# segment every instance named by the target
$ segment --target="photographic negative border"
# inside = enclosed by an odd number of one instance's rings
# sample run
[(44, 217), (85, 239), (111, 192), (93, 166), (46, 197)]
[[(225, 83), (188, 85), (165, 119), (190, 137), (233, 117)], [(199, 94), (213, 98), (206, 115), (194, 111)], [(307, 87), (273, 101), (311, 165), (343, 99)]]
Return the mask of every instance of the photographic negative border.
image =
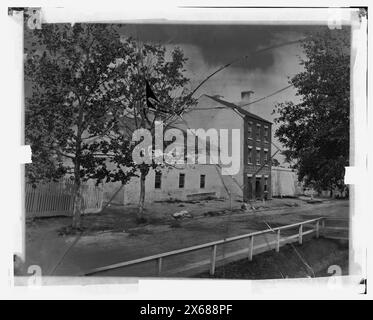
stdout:
[[(343, 289), (339, 293), (361, 292), (360, 280), (366, 277), (366, 250), (368, 242), (368, 214), (369, 184), (366, 178), (367, 170), (367, 145), (369, 145), (369, 134), (367, 124), (368, 115), (367, 92), (367, 18), (358, 16), (359, 9), (337, 8), (280, 8), (248, 7), (239, 9), (233, 8), (214, 8), (180, 7), (172, 6), (165, 8), (140, 5), (135, 8), (126, 8), (125, 13), (113, 7), (96, 8), (87, 4), (78, 8), (56, 8), (42, 7), (42, 21), (50, 23), (68, 22), (155, 23), (171, 23), (175, 21), (185, 23), (218, 23), (281, 24), (323, 24), (334, 23), (337, 16), (343, 24), (351, 24), (352, 30), (351, 83), (351, 142), (350, 152), (351, 166), (348, 171), (348, 181), (353, 185), (350, 200), (350, 276), (342, 277)], [(6, 104), (12, 112), (12, 119), (18, 119), (14, 123), (22, 124), (21, 114), (24, 106), (23, 97), (23, 75), (22, 24), (18, 13), (8, 18), (9, 34), (7, 40), (14, 45), (12, 59), (18, 60), (7, 66), (8, 74), (12, 74), (11, 82), (12, 88), (7, 95)], [(328, 288), (329, 279), (287, 280), (286, 285), (282, 280), (248, 281), (226, 281), (225, 290), (232, 292), (239, 289), (241, 299), (250, 297), (258, 292), (274, 294), (287, 287), (292, 289), (285, 291), (290, 293), (297, 287), (297, 295), (303, 287), (318, 295), (324, 289), (327, 296), (330, 292)], [(22, 180), (23, 172), (18, 164), (26, 161), (15, 161), (12, 155), (9, 173), (17, 172), (12, 179), (12, 189), (17, 196), (11, 201), (13, 212), (20, 213), (10, 217), (10, 224), (16, 229), (3, 233), (9, 236), (8, 241), (15, 236), (16, 252), (24, 255), (24, 224)], [(210, 293), (214, 293), (217, 280), (195, 280), (191, 281), (170, 279), (154, 280), (148, 281), (141, 278), (137, 290), (147, 290), (151, 287), (165, 287), (173, 293), (169, 295), (163, 288), (161, 296), (174, 296), (177, 291), (169, 288), (180, 285), (188, 292), (192, 292), (188, 287), (195, 288), (195, 282), (204, 281), (203, 286), (211, 288)], [(67, 292), (74, 291), (77, 285), (87, 284), (118, 283), (119, 279), (72, 279), (68, 280), (60, 277), (53, 277), (42, 284), (64, 285), (68, 283), (74, 284), (63, 289)], [(14, 137), (8, 143), (13, 155), (18, 155), (22, 144), (22, 127), (13, 129)], [(9, 276), (13, 271), (12, 260), (7, 268)], [(21, 282), (31, 285), (34, 283), (25, 278)], [(110, 284), (104, 287), (109, 290)], [(132, 286), (134, 279), (130, 280)]]

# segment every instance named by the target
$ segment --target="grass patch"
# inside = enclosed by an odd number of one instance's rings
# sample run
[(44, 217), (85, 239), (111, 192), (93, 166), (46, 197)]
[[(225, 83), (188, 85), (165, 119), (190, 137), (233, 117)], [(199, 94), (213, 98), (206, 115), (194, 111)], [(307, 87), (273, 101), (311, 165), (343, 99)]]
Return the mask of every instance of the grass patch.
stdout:
[[(272, 250), (254, 256), (252, 261), (244, 259), (226, 264), (217, 268), (214, 276), (209, 275), (207, 271), (194, 276), (200, 278), (214, 278), (237, 279), (276, 279), (289, 278), (320, 277), (330, 276), (327, 269), (332, 265), (338, 265), (342, 271), (342, 275), (348, 275), (348, 244), (342, 242), (321, 238), (307, 241), (303, 245), (295, 244), (291, 244), (281, 247), (279, 254)], [(301, 260), (299, 256), (312, 268), (312, 270)]]

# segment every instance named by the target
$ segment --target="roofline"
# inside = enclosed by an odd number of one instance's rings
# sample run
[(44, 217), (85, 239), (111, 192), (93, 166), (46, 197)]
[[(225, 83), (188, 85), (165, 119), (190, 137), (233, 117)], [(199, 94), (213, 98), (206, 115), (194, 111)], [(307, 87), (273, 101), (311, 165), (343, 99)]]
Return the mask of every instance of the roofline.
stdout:
[(243, 115), (246, 116), (251, 117), (258, 120), (268, 123), (272, 125), (273, 123), (270, 121), (263, 118), (248, 111), (247, 111), (241, 107), (238, 106), (230, 102), (205, 94), (204, 94), (200, 96), (202, 97), (204, 95), (211, 99), (232, 109), (237, 111)]

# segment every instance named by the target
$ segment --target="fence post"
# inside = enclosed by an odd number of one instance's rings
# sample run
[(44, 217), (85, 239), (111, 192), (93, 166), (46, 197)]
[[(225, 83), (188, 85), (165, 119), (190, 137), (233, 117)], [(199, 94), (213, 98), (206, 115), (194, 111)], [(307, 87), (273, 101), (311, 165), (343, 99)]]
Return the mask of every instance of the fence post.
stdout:
[(252, 261), (253, 255), (254, 238), (254, 236), (251, 236), (250, 239), (249, 249), (249, 253), (248, 257), (249, 261)]
[(302, 244), (303, 240), (303, 224), (301, 224), (299, 228), (299, 244)]
[(161, 257), (157, 259), (157, 271), (159, 277), (161, 275), (162, 267), (162, 257)]
[(276, 252), (279, 252), (280, 250), (280, 231), (282, 230), (278, 229), (277, 234), (277, 239), (276, 248)]
[(210, 275), (214, 275), (215, 273), (216, 257), (217, 246), (215, 245), (212, 246), (211, 257), (211, 262), (210, 271)]
[(319, 238), (319, 232), (320, 234), (319, 229), (319, 220), (317, 220), (315, 229), (316, 233), (316, 238)]
[(37, 213), (38, 211), (39, 194), (39, 193), (40, 192), (35, 190), (34, 193), (33, 203), (32, 208), (33, 213)]

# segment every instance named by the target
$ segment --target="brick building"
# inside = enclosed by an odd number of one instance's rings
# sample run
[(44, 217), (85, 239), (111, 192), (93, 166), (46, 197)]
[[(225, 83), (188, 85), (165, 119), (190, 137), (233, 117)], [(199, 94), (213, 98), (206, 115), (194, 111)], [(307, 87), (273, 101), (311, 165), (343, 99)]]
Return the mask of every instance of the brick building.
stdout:
[(246, 159), (244, 178), (244, 199), (271, 198), (271, 163), (270, 159), (271, 155), (271, 127), (272, 123), (264, 119), (252, 114), (245, 115), (245, 123), (244, 154), (244, 159)]
[[(210, 97), (210, 98), (227, 107), (240, 113), (243, 119), (243, 129), (244, 133), (243, 138), (243, 161), (244, 165), (243, 176), (243, 197), (244, 201), (256, 199), (270, 198), (272, 197), (271, 186), (271, 163), (270, 159), (271, 155), (271, 138), (272, 134), (271, 130), (272, 123), (267, 120), (245, 110), (237, 104), (230, 103), (215, 97)], [(252, 90), (247, 92), (243, 92), (241, 97), (243, 104), (248, 101), (246, 96), (251, 94)]]
[[(233, 175), (222, 175), (220, 166), (212, 164), (200, 164), (186, 165), (177, 169), (165, 168), (158, 170), (151, 170), (146, 178), (146, 202), (174, 199), (185, 200), (206, 195), (210, 196), (227, 198), (231, 197), (238, 200), (262, 199), (266, 196), (271, 199), (271, 168), (270, 164), (271, 148), (271, 122), (245, 110), (239, 103), (235, 104), (224, 100), (217, 96), (202, 95), (198, 100), (198, 105), (183, 116), (183, 120), (173, 125), (185, 132), (188, 128), (195, 129), (201, 128), (207, 130), (212, 127), (217, 130), (224, 129), (239, 129), (240, 137), (237, 141), (229, 141), (228, 150), (232, 150), (232, 144), (240, 143), (239, 172)], [(139, 179), (135, 177), (123, 187), (123, 192), (116, 195), (115, 202), (123, 204), (131, 204), (138, 203), (139, 193)], [(105, 186), (105, 198), (109, 199), (120, 185), (111, 183)], [(209, 142), (209, 149), (213, 146)], [(242, 99), (242, 103), (248, 102)]]

